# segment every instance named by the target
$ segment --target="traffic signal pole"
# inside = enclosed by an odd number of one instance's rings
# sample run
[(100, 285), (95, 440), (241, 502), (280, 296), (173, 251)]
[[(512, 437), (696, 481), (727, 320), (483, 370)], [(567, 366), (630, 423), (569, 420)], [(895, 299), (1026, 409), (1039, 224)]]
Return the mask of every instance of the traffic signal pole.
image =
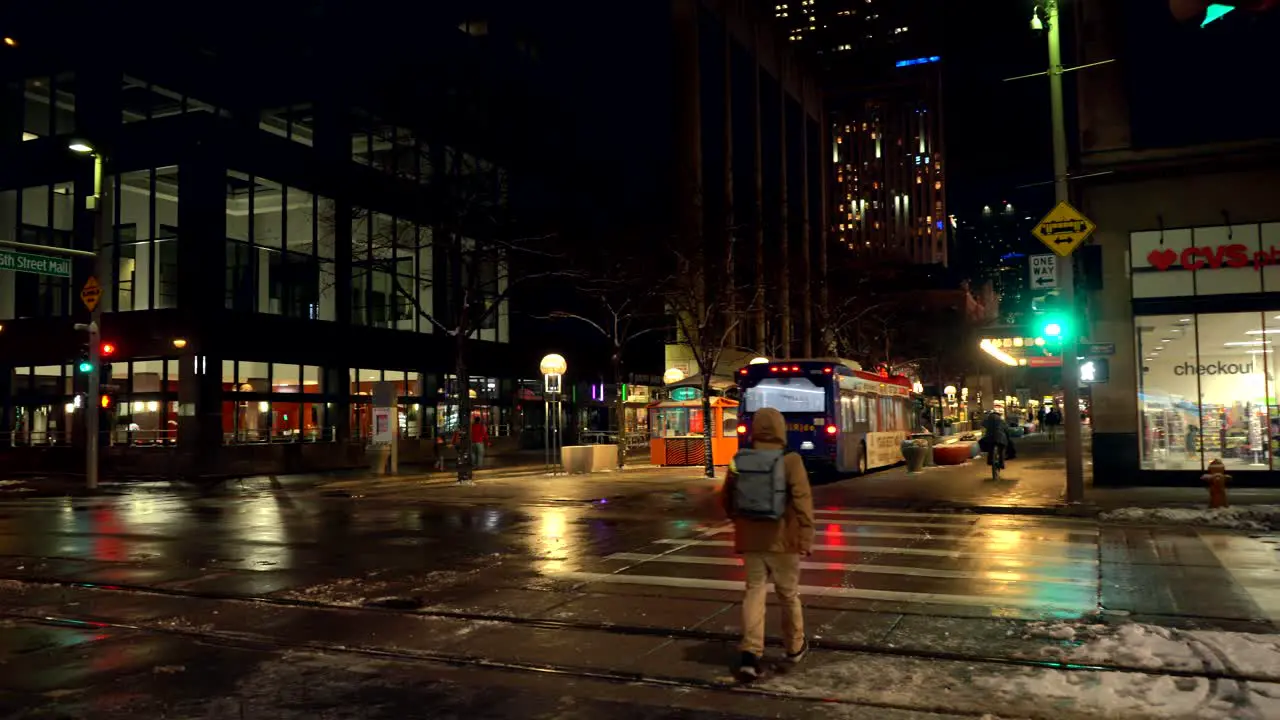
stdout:
[[(1058, 263), (1058, 284), (1064, 308), (1071, 319), (1062, 338), (1062, 354), (1063, 416), (1065, 435), (1066, 499), (1070, 504), (1084, 501), (1084, 486), (1082, 444), (1082, 421), (1079, 405), (1079, 376), (1078, 343), (1080, 331), (1079, 314), (1076, 306), (1075, 297), (1073, 257), (1067, 257)], [(1066, 133), (1059, 14), (1059, 0), (1044, 0), (1049, 59), (1049, 78), (1051, 102), (1055, 200), (1059, 203), (1070, 201), (1068, 187), (1068, 150)]]
[[(86, 446), (85, 468), (86, 486), (87, 490), (96, 490), (99, 482), (99, 457), (101, 398), (101, 329), (102, 303), (98, 302), (93, 308), (88, 329), (88, 350), (90, 367), (86, 397), (85, 418)], [(106, 232), (109, 195), (104, 173), (104, 159), (100, 153), (94, 153), (94, 193), (89, 199), (90, 208), (94, 214), (93, 232), (94, 264), (94, 277), (109, 278), (106, 266), (106, 254), (103, 250)]]

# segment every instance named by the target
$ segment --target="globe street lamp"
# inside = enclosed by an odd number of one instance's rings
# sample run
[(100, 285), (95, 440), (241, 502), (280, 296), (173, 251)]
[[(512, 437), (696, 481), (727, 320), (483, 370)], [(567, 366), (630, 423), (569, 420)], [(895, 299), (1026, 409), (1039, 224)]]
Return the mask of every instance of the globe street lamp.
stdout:
[(563, 446), (562, 432), (563, 428), (561, 407), (562, 385), (562, 378), (567, 369), (567, 363), (564, 357), (554, 352), (542, 358), (539, 368), (544, 378), (544, 442), (546, 466), (549, 472), (554, 472), (561, 465), (559, 448)]

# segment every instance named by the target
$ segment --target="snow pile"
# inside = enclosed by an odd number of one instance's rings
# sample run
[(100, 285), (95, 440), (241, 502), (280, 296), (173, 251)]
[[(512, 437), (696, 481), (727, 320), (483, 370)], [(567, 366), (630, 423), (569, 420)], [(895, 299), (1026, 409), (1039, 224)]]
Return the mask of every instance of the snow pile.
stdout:
[(997, 710), (1000, 718), (1053, 718), (1057, 720), (1093, 720), (1100, 717), (1131, 720), (1263, 720), (1280, 718), (1280, 635), (1173, 629), (1133, 622), (1115, 626), (1086, 623), (1047, 622), (1027, 624), (1021, 632), (1029, 639), (1043, 639), (1045, 647), (1026, 658), (1064, 663), (1070, 667), (1013, 667), (994, 663), (863, 655), (851, 660), (844, 653), (818, 653), (797, 668), (766, 678), (760, 685), (767, 690), (806, 697), (870, 703), (929, 712), (979, 715)]
[(1177, 630), (1149, 624), (1127, 623), (1116, 627), (1062, 623), (1048, 624), (1038, 623), (1030, 626), (1026, 636), (1071, 641), (1045, 647), (1040, 650), (1040, 658), (1082, 665), (1093, 665), (1154, 671), (1203, 672), (1207, 670), (1265, 681), (1280, 682), (1280, 634), (1270, 634), (1199, 630)]
[(1149, 670), (1162, 670), (1195, 671), (1203, 669), (1204, 664), (1189, 640), (1175, 635), (1175, 631), (1163, 627), (1139, 624), (1126, 624), (1116, 628), (1101, 626), (1083, 626), (1071, 636), (1083, 640), (1083, 644), (1072, 647), (1055, 646), (1044, 648), (1041, 654), (1047, 658), (1083, 665), (1102, 665)]
[(1101, 513), (1099, 519), (1105, 522), (1114, 522), (1191, 525), (1257, 531), (1280, 530), (1280, 505), (1241, 505), (1223, 508), (1147, 508), (1129, 507)]

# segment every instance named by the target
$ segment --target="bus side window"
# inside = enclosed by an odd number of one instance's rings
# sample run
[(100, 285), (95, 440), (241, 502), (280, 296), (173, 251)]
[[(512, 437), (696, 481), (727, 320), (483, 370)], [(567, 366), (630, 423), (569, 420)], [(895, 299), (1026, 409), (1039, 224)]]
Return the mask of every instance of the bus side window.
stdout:
[(852, 398), (847, 394), (842, 393), (840, 399), (840, 423), (842, 432), (850, 432), (853, 421)]

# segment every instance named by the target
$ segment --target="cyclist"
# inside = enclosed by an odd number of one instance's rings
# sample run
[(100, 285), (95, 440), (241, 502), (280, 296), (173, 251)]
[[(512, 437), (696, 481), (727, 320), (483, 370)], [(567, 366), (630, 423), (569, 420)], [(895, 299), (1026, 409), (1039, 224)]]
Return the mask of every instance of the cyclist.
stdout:
[(983, 420), (982, 425), (984, 432), (980, 448), (987, 453), (987, 462), (992, 468), (993, 478), (997, 477), (1000, 470), (1004, 469), (1006, 452), (1010, 442), (1008, 424), (1000, 414), (992, 409)]

